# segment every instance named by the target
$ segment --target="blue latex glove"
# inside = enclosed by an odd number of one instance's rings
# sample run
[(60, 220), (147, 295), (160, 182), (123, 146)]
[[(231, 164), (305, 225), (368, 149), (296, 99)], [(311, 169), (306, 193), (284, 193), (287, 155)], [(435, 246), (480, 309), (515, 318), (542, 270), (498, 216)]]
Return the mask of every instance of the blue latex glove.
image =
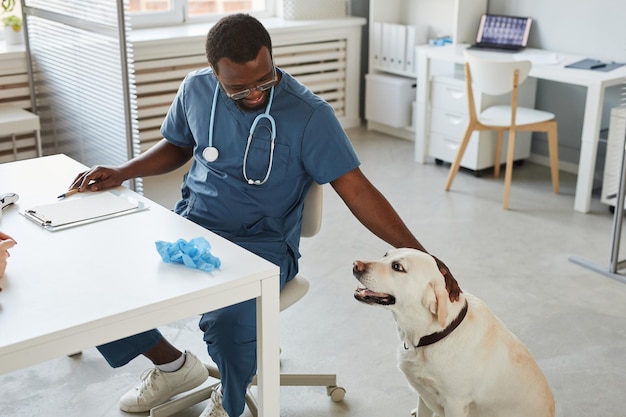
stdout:
[(157, 250), (165, 263), (179, 263), (191, 268), (202, 270), (208, 272), (220, 267), (221, 263), (219, 259), (211, 254), (210, 249), (211, 247), (208, 241), (202, 237), (192, 239), (189, 243), (182, 238), (173, 243), (161, 241), (155, 242)]

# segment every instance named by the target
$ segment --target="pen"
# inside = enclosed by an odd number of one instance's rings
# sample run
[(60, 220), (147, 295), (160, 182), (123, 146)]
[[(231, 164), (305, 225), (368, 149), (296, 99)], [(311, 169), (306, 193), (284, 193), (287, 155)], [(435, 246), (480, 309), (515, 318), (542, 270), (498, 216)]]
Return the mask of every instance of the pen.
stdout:
[(78, 188), (73, 188), (75, 189), (71, 189), (60, 195), (57, 198), (61, 199), (67, 197), (68, 197), (72, 195), (77, 193), (78, 192)]
[(594, 64), (590, 66), (590, 69), (597, 69), (601, 68), (606, 67), (606, 64), (604, 63), (596, 63), (598, 64)]

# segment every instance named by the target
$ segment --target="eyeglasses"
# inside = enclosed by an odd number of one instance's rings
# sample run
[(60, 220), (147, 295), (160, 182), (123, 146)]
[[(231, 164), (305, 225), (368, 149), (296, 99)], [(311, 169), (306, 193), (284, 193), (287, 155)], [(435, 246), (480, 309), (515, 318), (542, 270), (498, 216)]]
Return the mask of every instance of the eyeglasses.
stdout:
[(235, 93), (231, 93), (227, 92), (223, 86), (222, 87), (226, 95), (231, 99), (236, 101), (241, 100), (246, 98), (254, 91), (264, 92), (272, 88), (275, 84), (277, 80), (276, 73), (276, 67), (273, 68), (274, 76), (272, 80), (248, 89), (240, 91)]

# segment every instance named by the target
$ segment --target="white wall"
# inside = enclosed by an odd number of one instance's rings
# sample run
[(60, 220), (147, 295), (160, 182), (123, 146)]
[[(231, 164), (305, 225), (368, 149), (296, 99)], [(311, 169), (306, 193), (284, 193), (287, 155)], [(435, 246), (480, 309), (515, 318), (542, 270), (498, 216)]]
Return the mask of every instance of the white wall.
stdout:
[[(528, 16), (534, 19), (528, 46), (582, 55), (593, 58), (626, 62), (626, 0), (489, 0), (488, 9), (489, 13)], [(540, 81), (538, 85), (536, 107), (556, 113), (559, 124), (560, 160), (567, 162), (578, 163), (584, 104), (586, 89), (554, 82)], [(603, 127), (608, 127), (610, 107), (619, 105), (619, 87), (608, 89), (603, 116)], [(547, 143), (543, 140), (533, 141), (532, 153), (547, 155)]]

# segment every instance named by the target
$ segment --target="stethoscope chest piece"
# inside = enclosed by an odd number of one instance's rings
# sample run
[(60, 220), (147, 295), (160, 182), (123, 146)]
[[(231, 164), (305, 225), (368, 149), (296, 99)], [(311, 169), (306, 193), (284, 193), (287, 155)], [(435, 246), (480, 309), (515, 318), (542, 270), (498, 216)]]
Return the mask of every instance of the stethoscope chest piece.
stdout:
[(219, 155), (219, 152), (217, 148), (213, 146), (208, 146), (210, 147), (205, 148), (202, 153), (203, 158), (208, 162), (212, 162), (216, 161)]

